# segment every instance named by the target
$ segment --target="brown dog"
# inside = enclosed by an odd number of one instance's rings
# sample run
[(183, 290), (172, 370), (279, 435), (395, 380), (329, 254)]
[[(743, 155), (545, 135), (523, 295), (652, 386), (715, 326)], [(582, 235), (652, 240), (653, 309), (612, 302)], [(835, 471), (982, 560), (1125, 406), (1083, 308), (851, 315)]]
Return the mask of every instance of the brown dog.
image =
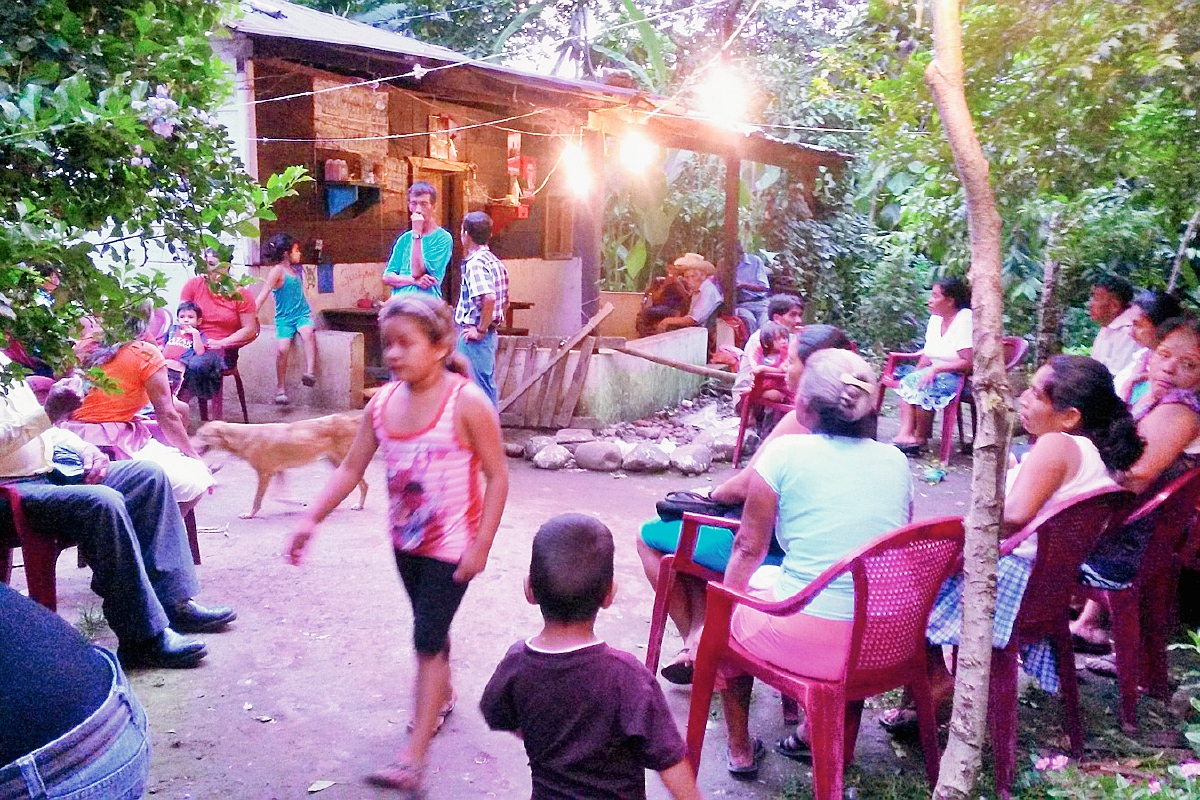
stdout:
[[(239, 516), (244, 519), (253, 518), (259, 511), (266, 491), (271, 479), (287, 470), (324, 458), (337, 468), (348, 453), (360, 424), (361, 412), (351, 412), (286, 423), (242, 424), (213, 421), (201, 426), (196, 435), (197, 451), (203, 454), (210, 450), (225, 451), (248, 462), (258, 474), (257, 492), (250, 512)], [(359, 482), (360, 499), (352, 508), (359, 511), (364, 507), (368, 486), (365, 480)]]

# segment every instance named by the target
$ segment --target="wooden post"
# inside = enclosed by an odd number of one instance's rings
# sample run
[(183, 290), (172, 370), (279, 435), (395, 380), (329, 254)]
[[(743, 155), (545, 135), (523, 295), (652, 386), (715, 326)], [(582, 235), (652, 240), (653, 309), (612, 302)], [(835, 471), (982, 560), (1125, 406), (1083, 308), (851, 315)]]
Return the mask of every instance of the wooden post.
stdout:
[(603, 136), (599, 132), (584, 130), (582, 148), (587, 169), (593, 180), (591, 191), (584, 197), (575, 199), (573, 230), (573, 249), (581, 264), (581, 320), (585, 320), (599, 312), (602, 275), (601, 252), (605, 188), (603, 177)]
[(732, 311), (736, 295), (735, 279), (736, 259), (736, 242), (738, 237), (740, 189), (740, 159), (733, 154), (725, 157), (725, 199), (722, 238), (722, 250), (718, 262), (718, 273), (727, 307)]

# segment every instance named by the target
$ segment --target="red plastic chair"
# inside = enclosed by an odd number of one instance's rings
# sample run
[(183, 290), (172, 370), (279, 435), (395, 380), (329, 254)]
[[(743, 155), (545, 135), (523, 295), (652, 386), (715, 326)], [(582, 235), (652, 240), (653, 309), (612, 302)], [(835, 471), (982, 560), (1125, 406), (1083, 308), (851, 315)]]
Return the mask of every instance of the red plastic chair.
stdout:
[[(937, 725), (926, 665), (925, 626), (938, 590), (961, 557), (963, 541), (962, 517), (942, 517), (908, 525), (867, 544), (832, 566), (801, 592), (784, 601), (768, 602), (742, 594), (716, 582), (709, 585), (705, 626), (697, 653), (687, 733), (688, 753), (693, 770), (698, 770), (718, 667), (725, 667), (757, 678), (803, 703), (810, 725), (813, 761), (813, 792), (818, 800), (842, 798), (844, 764), (852, 761), (864, 698), (901, 686), (907, 686), (916, 700), (926, 767), (931, 783), (936, 783), (938, 768)], [(847, 573), (854, 577), (855, 611), (850, 651), (841, 681), (818, 680), (786, 671), (758, 659), (730, 639), (730, 622), (734, 606), (741, 604), (778, 617), (798, 613), (834, 579)]]
[(666, 554), (660, 563), (647, 650), (646, 666), (652, 673), (657, 674), (661, 656), (661, 649), (668, 615), (667, 610), (677, 573), (681, 574), (683, 580), (718, 581), (722, 579), (722, 573), (714, 571), (698, 564), (693, 560), (694, 549), (701, 526), (721, 527), (736, 533), (740, 526), (740, 520), (689, 513), (683, 516), (680, 534), (675, 554)]
[(771, 401), (763, 399), (762, 395), (765, 390), (763, 385), (765, 376), (761, 374), (756, 374), (751, 389), (743, 399), (737, 439), (732, 461), (733, 469), (739, 468), (746, 430), (750, 423), (755, 409), (764, 409), (779, 410), (786, 414), (794, 408), (793, 403)]
[(1018, 689), (1017, 676), (1019, 647), (1049, 639), (1056, 652), (1067, 730), (1073, 755), (1078, 758), (1083, 751), (1084, 735), (1079, 716), (1078, 690), (1069, 625), (1068, 609), (1071, 597), (1076, 588), (1079, 568), (1103, 533), (1124, 521), (1134, 501), (1134, 494), (1114, 488), (1098, 490), (1045, 510), (1020, 531), (1001, 543), (1000, 556), (1008, 555), (1029, 536), (1037, 533), (1037, 553), (1008, 644), (1004, 649), (993, 649), (989, 698), (989, 721), (995, 764), (995, 788), (1000, 797), (1008, 797), (1015, 770)]
[[(951, 401), (942, 411), (942, 418), (940, 460), (944, 464), (949, 462), (953, 449), (953, 434), (960, 411), (961, 396), (969, 375), (960, 375), (959, 385)], [(910, 361), (915, 363), (921, 357), (922, 353), (909, 353), (889, 352), (883, 372), (880, 379), (876, 405), (876, 414), (880, 411), (883, 403), (885, 390), (889, 388), (894, 390), (900, 385), (900, 379), (895, 377), (895, 369), (902, 362)]]
[[(1027, 354), (1029, 346), (1027, 341), (1023, 338), (1018, 336), (1004, 336), (1002, 342), (1006, 373), (1010, 372), (1022, 362)], [(964, 428), (963, 423), (964, 415), (961, 411), (961, 406), (968, 406), (970, 410), (971, 429), (973, 442), (977, 425), (977, 413), (971, 383), (968, 379), (965, 383), (960, 399), (960, 412), (958, 416), (958, 434), (960, 445), (965, 445)]]
[(1117, 668), (1122, 729), (1130, 735), (1137, 732), (1137, 705), (1143, 684), (1148, 694), (1163, 700), (1169, 699), (1171, 691), (1168, 679), (1167, 646), (1176, 616), (1181, 546), (1195, 516), (1197, 502), (1200, 498), (1200, 467), (1182, 475), (1139, 507), (1129, 518), (1127, 526), (1152, 519), (1153, 531), (1131, 587), (1123, 590), (1106, 590), (1083, 586), (1083, 595), (1105, 604), (1110, 610), (1114, 655)]
[[(245, 424), (249, 424), (249, 419), (244, 387), (238, 368), (235, 366), (231, 368), (223, 370), (221, 374), (221, 386), (218, 392), (212, 399), (212, 413), (215, 419), (224, 420), (223, 403), (223, 381), (226, 376), (233, 376)], [(209, 418), (208, 400), (197, 398), (201, 420), (207, 422)]]
[(46, 535), (34, 531), (24, 513), (16, 487), (12, 485), (0, 484), (0, 497), (8, 501), (11, 512), (11, 530), (0, 524), (0, 582), (8, 584), (11, 578), (13, 550), (18, 547), (22, 550), (29, 594), (32, 599), (52, 611), (57, 611), (55, 567), (58, 555), (73, 544), (60, 539), (56, 534)]

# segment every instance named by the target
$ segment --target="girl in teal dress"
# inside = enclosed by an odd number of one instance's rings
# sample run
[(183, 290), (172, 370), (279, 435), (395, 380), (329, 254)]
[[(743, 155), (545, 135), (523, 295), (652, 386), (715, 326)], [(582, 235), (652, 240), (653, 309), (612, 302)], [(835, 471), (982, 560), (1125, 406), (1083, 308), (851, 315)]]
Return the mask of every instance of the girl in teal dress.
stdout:
[(306, 359), (306, 368), (300, 379), (305, 386), (314, 387), (317, 350), (310, 306), (304, 296), (301, 281), (301, 252), (299, 243), (286, 233), (279, 233), (271, 236), (262, 247), (262, 260), (266, 263), (277, 262), (267, 275), (257, 297), (257, 307), (261, 308), (269, 291), (274, 294), (277, 347), (276, 363), (277, 383), (276, 404), (283, 405), (289, 402), (285, 384), (292, 340), (298, 334), (303, 342)]

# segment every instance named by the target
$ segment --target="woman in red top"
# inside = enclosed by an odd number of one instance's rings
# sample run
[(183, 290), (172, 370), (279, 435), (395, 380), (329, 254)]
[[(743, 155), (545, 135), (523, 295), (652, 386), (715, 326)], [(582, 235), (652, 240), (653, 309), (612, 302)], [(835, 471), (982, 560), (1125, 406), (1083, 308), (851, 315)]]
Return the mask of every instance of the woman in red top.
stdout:
[(224, 369), (231, 369), (237, 365), (238, 349), (254, 341), (260, 331), (254, 297), (244, 289), (231, 290), (232, 284), (228, 275), (229, 263), (220, 261), (218, 254), (210, 247), (204, 251), (204, 259), (207, 269), (206, 275), (197, 275), (185, 283), (181, 291), (180, 300), (193, 302), (201, 309), (200, 330), (206, 338), (209, 349), (222, 352)]

